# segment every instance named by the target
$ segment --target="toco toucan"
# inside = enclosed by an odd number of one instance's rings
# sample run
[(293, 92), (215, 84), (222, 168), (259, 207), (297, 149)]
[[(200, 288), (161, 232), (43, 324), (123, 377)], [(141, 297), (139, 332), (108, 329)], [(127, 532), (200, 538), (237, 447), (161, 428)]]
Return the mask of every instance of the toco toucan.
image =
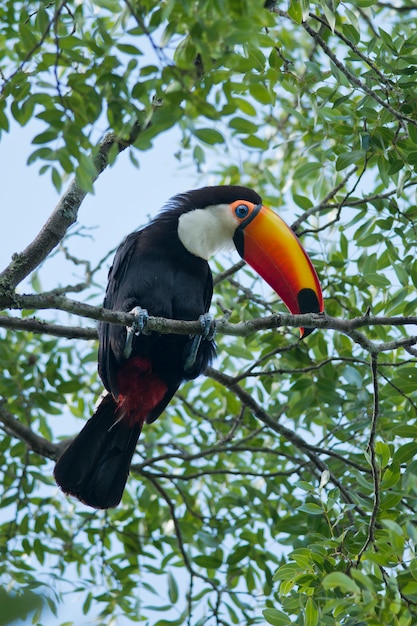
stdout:
[[(323, 299), (319, 281), (309, 258), (293, 232), (273, 211), (262, 204), (261, 197), (253, 190), (239, 186), (212, 186), (176, 195), (147, 226), (127, 236), (118, 249), (109, 274), (104, 307), (112, 310), (137, 313), (138, 325), (134, 330), (104, 322), (99, 324), (98, 371), (107, 391), (90, 419), (58, 460), (54, 472), (57, 483), (65, 493), (75, 496), (85, 504), (102, 509), (117, 506), (121, 499), (128, 475), (131, 461), (144, 422), (151, 423), (161, 414), (183, 381), (193, 379), (203, 372), (215, 356), (214, 326), (208, 314), (213, 292), (212, 275), (207, 261), (211, 255), (234, 244), (241, 257), (253, 267), (277, 293), (293, 314), (323, 311)], [(182, 320), (201, 320), (203, 335), (192, 336), (146, 332), (147, 312), (153, 316)]]

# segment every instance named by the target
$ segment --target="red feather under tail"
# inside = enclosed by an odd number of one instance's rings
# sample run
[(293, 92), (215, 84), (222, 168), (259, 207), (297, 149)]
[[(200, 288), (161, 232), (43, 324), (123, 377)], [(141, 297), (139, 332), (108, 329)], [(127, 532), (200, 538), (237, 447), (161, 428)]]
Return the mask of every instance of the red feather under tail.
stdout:
[(152, 369), (152, 364), (147, 360), (140, 357), (133, 357), (123, 365), (118, 374), (118, 383), (119, 395), (117, 401), (117, 405), (118, 421), (122, 421), (130, 426), (140, 423), (142, 425), (151, 410), (155, 408), (163, 399), (167, 391), (167, 386)]

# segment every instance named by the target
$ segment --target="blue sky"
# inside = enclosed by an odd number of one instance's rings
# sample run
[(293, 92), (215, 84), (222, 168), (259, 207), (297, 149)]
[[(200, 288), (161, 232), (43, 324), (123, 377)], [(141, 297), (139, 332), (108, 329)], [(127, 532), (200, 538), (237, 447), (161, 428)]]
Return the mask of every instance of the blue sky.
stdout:
[[(120, 155), (115, 165), (104, 172), (95, 184), (95, 194), (87, 196), (79, 212), (79, 223), (94, 228), (93, 234), (95, 241), (88, 243), (88, 252), (97, 260), (114, 247), (130, 232), (145, 223), (148, 215), (154, 215), (171, 196), (191, 188), (207, 184), (207, 180), (199, 177), (189, 163), (181, 164), (173, 155), (177, 148), (178, 136), (170, 131), (157, 139), (153, 150), (143, 153), (135, 153), (141, 164), (139, 170), (132, 165), (127, 151)], [(48, 173), (42, 176), (38, 174), (40, 162), (27, 167), (26, 161), (33, 148), (29, 142), (39, 129), (29, 125), (23, 128), (13, 124), (10, 133), (2, 136), (0, 144), (0, 160), (2, 165), (0, 170), (2, 243), (0, 250), (0, 269), (9, 263), (12, 253), (22, 251), (38, 232), (59, 200), (59, 196), (52, 184)], [(80, 253), (84, 252), (81, 240)], [(68, 282), (63, 277), (62, 282)]]

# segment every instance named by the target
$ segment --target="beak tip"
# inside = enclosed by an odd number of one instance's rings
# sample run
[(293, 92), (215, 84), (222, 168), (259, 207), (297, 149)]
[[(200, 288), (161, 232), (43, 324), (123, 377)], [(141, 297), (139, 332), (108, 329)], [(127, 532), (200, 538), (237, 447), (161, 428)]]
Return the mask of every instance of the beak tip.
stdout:
[(318, 295), (313, 289), (309, 288), (303, 288), (298, 293), (297, 297), (299, 308), (301, 314), (308, 313), (319, 313), (323, 311), (323, 305), (320, 301)]
[(316, 329), (308, 327), (306, 328), (300, 328), (300, 339), (304, 339), (309, 335)]
[[(306, 288), (302, 288), (299, 293), (297, 297), (300, 311), (301, 314), (308, 313), (321, 313), (323, 310), (323, 305), (322, 296), (320, 300), (318, 296), (314, 289)], [(305, 328), (300, 328), (300, 339), (304, 339), (314, 331), (314, 328), (310, 327)], [(321, 290), (319, 294), (321, 297)]]

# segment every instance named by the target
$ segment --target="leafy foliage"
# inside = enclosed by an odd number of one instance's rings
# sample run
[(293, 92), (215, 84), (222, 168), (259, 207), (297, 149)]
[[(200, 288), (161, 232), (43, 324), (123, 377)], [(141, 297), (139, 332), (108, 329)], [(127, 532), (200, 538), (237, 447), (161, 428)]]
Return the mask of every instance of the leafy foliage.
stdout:
[[(73, 435), (88, 416), (101, 387), (95, 373), (95, 345), (89, 341), (59, 339), (53, 323), (44, 324), (44, 334), (3, 330), (0, 353), (3, 372), (0, 382), (2, 494), (0, 520), (2, 586), (16, 594), (38, 593), (56, 614), (66, 593), (81, 597), (82, 610), (106, 624), (124, 620), (166, 625), (272, 624), (282, 626), (413, 624), (417, 621), (416, 493), (416, 338), (408, 331), (416, 321), (417, 46), (414, 2), (291, 0), (287, 3), (254, 0), (129, 2), (115, 0), (24, 3), (10, 0), (0, 5), (0, 130), (8, 133), (11, 115), (20, 125), (42, 122), (27, 163), (38, 163), (59, 190), (63, 177), (74, 174), (81, 189), (91, 191), (96, 173), (97, 142), (104, 129), (114, 132), (136, 161), (160, 134), (175, 126), (181, 130), (180, 156), (205, 172), (215, 169), (217, 182), (253, 185), (285, 217), (289, 208), (296, 217), (294, 227), (312, 256), (323, 284), (327, 314), (347, 322), (337, 330), (317, 330), (302, 343), (293, 329), (279, 328), (245, 336), (218, 336), (219, 360), (204, 380), (184, 386), (166, 412), (141, 438), (122, 506), (108, 513), (93, 512), (61, 495), (52, 481), (52, 460), (60, 451), (59, 437)], [(231, 323), (254, 320), (281, 310), (281, 304), (266, 296), (246, 268), (227, 275), (218, 260), (215, 311)], [(25, 307), (3, 280), (0, 297), (5, 309)], [(80, 302), (92, 296), (91, 267), (85, 285), (59, 292), (80, 291)], [(33, 623), (41, 621), (42, 610), (29, 595), (23, 611), (34, 611)], [(73, 429), (62, 432), (59, 415), (73, 413)], [(39, 286), (35, 309), (49, 306)], [(117, 164), (117, 145), (107, 153), (108, 162)], [(1, 327), (14, 322), (8, 314), (0, 318)], [(25, 311), (23, 330), (34, 311)]]

